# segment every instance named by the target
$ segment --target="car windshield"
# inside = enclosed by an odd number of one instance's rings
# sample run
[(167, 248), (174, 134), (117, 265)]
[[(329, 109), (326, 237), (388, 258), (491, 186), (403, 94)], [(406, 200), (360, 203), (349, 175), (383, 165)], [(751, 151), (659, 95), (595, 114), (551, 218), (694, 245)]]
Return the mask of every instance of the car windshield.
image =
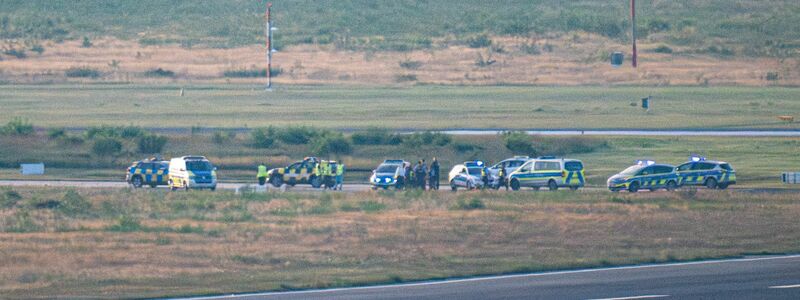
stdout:
[(468, 168), (468, 171), (471, 176), (481, 176), (481, 168)]
[(396, 172), (398, 165), (381, 165), (376, 169), (376, 173), (392, 173)]
[(187, 160), (186, 165), (187, 170), (198, 171), (210, 171), (213, 169), (212, 168), (211, 164), (207, 161), (188, 161)]
[(643, 168), (643, 166), (641, 166), (635, 165), (637, 166), (632, 166), (620, 172), (621, 175), (630, 176), (635, 175), (637, 172)]

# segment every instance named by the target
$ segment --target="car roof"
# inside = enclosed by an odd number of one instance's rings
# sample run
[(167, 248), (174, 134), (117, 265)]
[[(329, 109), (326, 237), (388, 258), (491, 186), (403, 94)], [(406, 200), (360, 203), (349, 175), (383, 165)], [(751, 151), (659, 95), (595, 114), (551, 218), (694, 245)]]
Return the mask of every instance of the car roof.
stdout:
[(703, 160), (699, 161), (688, 161), (681, 164), (692, 163), (701, 163), (706, 162), (704, 163), (721, 164), (727, 164), (727, 162), (722, 161), (706, 160)]

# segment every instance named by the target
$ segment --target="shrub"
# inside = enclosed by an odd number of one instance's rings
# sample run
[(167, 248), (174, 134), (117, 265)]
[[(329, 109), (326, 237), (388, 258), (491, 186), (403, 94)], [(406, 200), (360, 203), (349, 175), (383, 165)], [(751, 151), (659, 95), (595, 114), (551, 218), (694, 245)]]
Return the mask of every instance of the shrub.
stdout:
[(127, 215), (123, 215), (118, 219), (117, 223), (106, 228), (110, 231), (123, 232), (132, 232), (141, 230), (142, 226), (140, 222), (137, 218)]
[(670, 54), (673, 53), (673, 49), (665, 45), (661, 45), (659, 46), (653, 50), (653, 52), (658, 53)]
[(22, 196), (17, 192), (9, 188), (5, 189), (4, 188), (2, 194), (0, 194), (0, 207), (5, 208), (10, 208), (16, 205), (22, 198)]
[(98, 127), (96, 126), (90, 127), (86, 130), (86, 134), (87, 138), (92, 139), (99, 137), (119, 137), (128, 139), (141, 137), (146, 134), (145, 130), (140, 127), (131, 125), (127, 126), (116, 126), (118, 127), (103, 125)]
[(101, 76), (100, 71), (87, 67), (71, 67), (65, 71), (65, 76), (73, 78), (96, 78)]
[(34, 128), (32, 124), (28, 119), (20, 117), (13, 117), (0, 131), (0, 133), (8, 135), (26, 136), (34, 134)]
[(82, 46), (84, 48), (89, 48), (93, 46), (93, 44), (90, 39), (86, 36), (83, 37)]
[(330, 133), (319, 137), (315, 138), (313, 142), (313, 152), (324, 155), (329, 154), (348, 154), (352, 152), (352, 146), (349, 140), (340, 133)]
[(32, 46), (30, 50), (40, 55), (45, 51), (44, 47), (40, 44), (36, 44)]
[(23, 59), (27, 57), (27, 55), (24, 50), (18, 50), (14, 48), (9, 49), (5, 50), (2, 52), (7, 55), (12, 56), (18, 59)]
[(94, 143), (92, 146), (92, 153), (99, 156), (111, 156), (119, 153), (122, 149), (122, 143), (116, 139), (112, 137), (100, 137), (94, 141)]
[(447, 145), (452, 142), (452, 138), (448, 135), (443, 133), (437, 132), (426, 131), (410, 134), (403, 137), (403, 143), (413, 147), (413, 146), (430, 145), (443, 146)]
[(395, 76), (395, 81), (398, 82), (407, 82), (416, 81), (418, 80), (417, 75), (413, 74), (401, 74)]
[(73, 190), (68, 190), (64, 196), (63, 196), (61, 204), (58, 208), (60, 211), (67, 215), (76, 215), (86, 213), (91, 207), (91, 203), (79, 194)]
[(212, 135), (211, 139), (213, 143), (220, 145), (225, 144), (231, 141), (236, 138), (236, 133), (232, 131), (217, 131), (212, 134)]
[(411, 70), (415, 70), (419, 69), (422, 65), (422, 62), (418, 61), (414, 61), (410, 60), (406, 59), (408, 60), (401, 61), (399, 62), (399, 66), (402, 68)]
[(535, 156), (536, 152), (531, 141), (531, 137), (527, 134), (523, 132), (505, 132), (503, 136), (505, 147), (516, 154), (522, 154), (531, 156)]
[(159, 135), (152, 134), (148, 134), (142, 136), (137, 139), (137, 144), (139, 153), (160, 153), (164, 147), (167, 142), (167, 137)]
[(277, 139), (287, 144), (299, 145), (300, 144), (307, 144), (311, 139), (320, 135), (320, 131), (312, 127), (300, 126), (291, 126), (280, 130), (275, 130), (275, 134)]
[(467, 45), (471, 48), (483, 48), (488, 47), (492, 44), (492, 40), (486, 35), (484, 34), (482, 35), (474, 36), (467, 39)]
[(461, 153), (474, 151), (477, 150), (482, 149), (481, 147), (473, 144), (461, 142), (453, 143), (453, 147), (456, 151)]
[(483, 202), (480, 198), (475, 197), (468, 201), (467, 201), (463, 199), (458, 199), (456, 205), (457, 209), (468, 210), (483, 209), (485, 208), (485, 204)]
[(352, 134), (351, 138), (354, 144), (359, 145), (381, 145), (392, 144), (395, 142), (397, 142), (393, 144), (399, 144), (398, 140), (393, 138), (398, 135), (395, 134), (391, 134), (387, 129), (375, 128), (371, 128), (364, 131), (357, 132)]
[(50, 128), (47, 130), (47, 134), (48, 138), (53, 139), (55, 139), (60, 138), (65, 136), (65, 129), (63, 128)]
[[(241, 69), (227, 70), (223, 72), (223, 77), (240, 78), (250, 78), (265, 77), (267, 76), (266, 69), (258, 69), (254, 68), (248, 69), (243, 68)], [(283, 73), (283, 69), (277, 68), (270, 68), (270, 77), (276, 77)]]
[(260, 128), (256, 129), (251, 132), (251, 145), (256, 148), (269, 148), (274, 144), (275, 140), (273, 137), (276, 131), (271, 127), (268, 128)]
[(168, 70), (160, 68), (155, 68), (157, 69), (151, 69), (145, 72), (144, 75), (146, 77), (166, 77), (170, 78), (175, 77), (175, 72)]

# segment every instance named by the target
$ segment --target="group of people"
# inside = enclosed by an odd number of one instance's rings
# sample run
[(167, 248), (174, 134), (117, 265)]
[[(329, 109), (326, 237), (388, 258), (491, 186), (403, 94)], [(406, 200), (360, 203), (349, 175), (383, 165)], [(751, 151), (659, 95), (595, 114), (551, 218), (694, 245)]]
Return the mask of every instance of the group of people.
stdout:
[(343, 185), (343, 181), (344, 169), (345, 167), (343, 163), (338, 163), (334, 161), (324, 161), (324, 160), (319, 163), (316, 166), (315, 172), (320, 176), (322, 180), (321, 182), (324, 189), (338, 190), (342, 190)]
[(438, 190), (439, 189), (440, 171), (440, 166), (438, 160), (434, 157), (429, 167), (424, 159), (418, 161), (413, 167), (409, 164), (405, 166), (404, 178), (406, 179), (406, 184), (409, 188)]

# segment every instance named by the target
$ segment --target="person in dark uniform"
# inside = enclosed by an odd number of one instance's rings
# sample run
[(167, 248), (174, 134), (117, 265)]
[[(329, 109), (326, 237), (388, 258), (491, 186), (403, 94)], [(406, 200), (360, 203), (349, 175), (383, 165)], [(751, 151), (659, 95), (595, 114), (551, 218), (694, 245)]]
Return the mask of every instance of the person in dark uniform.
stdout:
[(429, 178), (429, 186), (431, 190), (438, 190), (439, 188), (439, 177), (440, 167), (438, 162), (436, 158), (434, 157), (431, 164)]
[(485, 166), (481, 168), (481, 177), (483, 184), (482, 189), (485, 189), (489, 187), (489, 173), (486, 167)]
[(506, 190), (509, 190), (509, 187), (507, 178), (507, 171), (505, 167), (505, 165), (502, 165), (498, 173), (498, 189), (502, 186), (504, 186)]

